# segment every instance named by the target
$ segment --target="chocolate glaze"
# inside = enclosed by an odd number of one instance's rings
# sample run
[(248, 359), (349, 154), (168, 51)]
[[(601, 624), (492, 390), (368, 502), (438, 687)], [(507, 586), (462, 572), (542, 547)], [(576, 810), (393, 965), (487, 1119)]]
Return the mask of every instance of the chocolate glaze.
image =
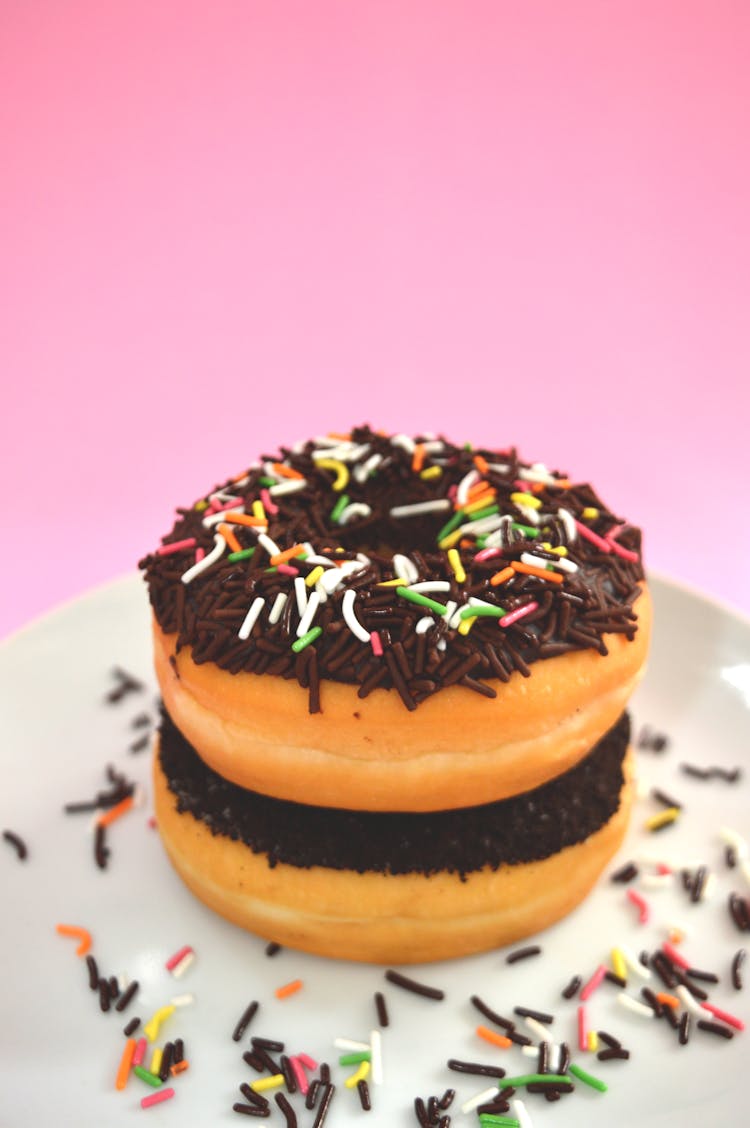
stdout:
[[(357, 683), (361, 697), (376, 688), (395, 689), (409, 710), (444, 686), (459, 683), (479, 695), (496, 696), (495, 686), (516, 671), (528, 677), (530, 663), (576, 649), (593, 648), (606, 655), (605, 633), (617, 631), (631, 640), (637, 628), (633, 604), (644, 576), (640, 558), (641, 531), (615, 518), (588, 484), (570, 484), (563, 477), (520, 461), (515, 449), (499, 452), (458, 447), (441, 437), (417, 471), (407, 442), (357, 426), (350, 435), (360, 454), (349, 463), (350, 477), (344, 489), (351, 504), (366, 503), (371, 512), (339, 525), (334, 513), (342, 494), (334, 489), (335, 471), (320, 466), (314, 456), (321, 452), (312, 440), (255, 464), (241, 478), (228, 481), (179, 514), (163, 545), (193, 538), (206, 554), (213, 548), (216, 529), (204, 525), (209, 500), (216, 491), (250, 511), (274, 476), (284, 483), (274, 465), (305, 479), (299, 492), (274, 496), (277, 513), (268, 512), (267, 536), (282, 550), (305, 542), (337, 564), (364, 554), (367, 562), (322, 603), (313, 621), (323, 632), (313, 645), (298, 655), (291, 651), (300, 619), (294, 595), (294, 577), (269, 567), (269, 553), (258, 542), (258, 529), (232, 524), (240, 549), (255, 548), (251, 557), (231, 561), (228, 552), (187, 585), (180, 578), (195, 563), (195, 546), (165, 556), (154, 552), (141, 560), (155, 617), (166, 634), (177, 633), (177, 647), (190, 646), (195, 663), (212, 662), (232, 673), (244, 671), (294, 678), (309, 691), (310, 712), (320, 711), (320, 679)], [(478, 466), (506, 525), (498, 532), (502, 556), (477, 560), (483, 534), (469, 529), (456, 546), (467, 579), (459, 583), (445, 551), (438, 548), (438, 533), (453, 513), (456, 486)], [(503, 630), (493, 618), (478, 618), (465, 636), (434, 614), (377, 585), (396, 578), (395, 553), (408, 556), (421, 581), (448, 581), (451, 590), (433, 597), (443, 605), (455, 600), (460, 610), (472, 595), (511, 612), (533, 601), (539, 607)], [(544, 546), (564, 547), (577, 572), (562, 572), (562, 584), (519, 572), (499, 586), (491, 585), (491, 576), (531, 552), (542, 567), (560, 558)], [(382, 658), (352, 633), (343, 618), (341, 602), (347, 588), (356, 590), (356, 617), (368, 633), (376, 632), (384, 651)], [(393, 507), (449, 499), (449, 509), (401, 519), (390, 514)], [(561, 510), (610, 543), (610, 552), (578, 534), (572, 537)], [(248, 639), (237, 635), (251, 604), (259, 595), (266, 601)], [(537, 536), (517, 496), (531, 491), (540, 517)], [(279, 591), (289, 596), (278, 622), (269, 623), (270, 609)], [(432, 614), (435, 623), (425, 636), (414, 632), (419, 618)], [(374, 455), (381, 459), (374, 472), (359, 482), (357, 475)], [(291, 562), (304, 579), (317, 565), (297, 558)], [(423, 469), (441, 471), (438, 478), (422, 478)], [(524, 474), (543, 479), (525, 483)]]
[(579, 843), (606, 824), (618, 809), (623, 781), (622, 763), (629, 741), (630, 721), (625, 713), (582, 762), (563, 775), (530, 792), (492, 804), (438, 813), (375, 813), (313, 807), (270, 798), (228, 782), (205, 765), (165, 712), (160, 727), (160, 763), (180, 812), (202, 821), (212, 833), (244, 842), (255, 853), (267, 855), (271, 865), (281, 862), (304, 868), (316, 865), (337, 869), (386, 872), (396, 874), (447, 871), (465, 875), (484, 867), (524, 863), (547, 858), (569, 845)]

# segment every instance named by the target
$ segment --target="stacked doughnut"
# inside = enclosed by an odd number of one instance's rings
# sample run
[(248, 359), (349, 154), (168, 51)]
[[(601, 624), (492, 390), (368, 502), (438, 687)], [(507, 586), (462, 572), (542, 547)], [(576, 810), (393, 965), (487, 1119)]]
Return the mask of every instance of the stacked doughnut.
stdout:
[(259, 460), (179, 514), (160, 547), (142, 561), (153, 611), (155, 665), (165, 707), (154, 762), (157, 823), (169, 857), (188, 886), (213, 910), (270, 940), (330, 956), (382, 962), (422, 962), (506, 945), (549, 926), (581, 901), (624, 837), (633, 781), (626, 704), (645, 666), (652, 610), (641, 562), (639, 530), (615, 517), (592, 490), (517, 454), (455, 445), (443, 437), (388, 435), (362, 426), (347, 434), (315, 438)]

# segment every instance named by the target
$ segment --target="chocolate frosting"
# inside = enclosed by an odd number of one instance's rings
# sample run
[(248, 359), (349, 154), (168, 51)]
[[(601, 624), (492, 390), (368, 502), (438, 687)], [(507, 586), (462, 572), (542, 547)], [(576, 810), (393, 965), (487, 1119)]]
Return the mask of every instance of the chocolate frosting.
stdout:
[[(161, 547), (141, 560), (155, 617), (165, 633), (177, 633), (177, 649), (190, 645), (195, 663), (212, 662), (232, 673), (245, 671), (298, 680), (309, 692), (310, 712), (320, 710), (321, 678), (354, 683), (363, 698), (376, 688), (395, 690), (409, 710), (442, 687), (459, 684), (489, 698), (516, 671), (528, 677), (530, 664), (574, 649), (593, 648), (606, 655), (605, 633), (617, 632), (632, 640), (638, 625), (633, 607), (643, 579), (640, 531), (612, 514), (588, 484), (575, 484), (542, 464), (521, 462), (515, 449), (496, 451), (455, 445), (443, 437), (385, 435), (363, 425), (347, 435), (314, 439), (262, 459), (179, 513)], [(302, 617), (314, 592), (316, 605), (306, 624)], [(194, 571), (198, 555), (209, 561)], [(441, 585), (423, 592), (423, 583)]]
[(304, 868), (316, 865), (338, 870), (373, 871), (395, 874), (449, 872), (465, 875), (482, 868), (541, 860), (584, 840), (605, 825), (618, 809), (624, 780), (622, 766), (630, 735), (630, 721), (625, 713), (584, 760), (568, 772), (532, 791), (495, 803), (458, 810), (427, 813), (375, 813), (308, 806), (267, 797), (228, 782), (209, 768), (164, 712), (161, 723), (159, 760), (180, 812), (203, 822), (213, 834), (244, 842), (255, 854), (266, 854), (271, 865), (281, 862)]

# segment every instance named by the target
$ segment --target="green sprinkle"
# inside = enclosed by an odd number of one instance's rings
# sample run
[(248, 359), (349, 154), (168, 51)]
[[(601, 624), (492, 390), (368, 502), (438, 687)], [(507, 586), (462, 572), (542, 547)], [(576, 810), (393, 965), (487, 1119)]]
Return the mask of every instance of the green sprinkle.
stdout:
[(535, 527), (516, 522), (512, 522), (510, 526), (523, 532), (530, 538), (538, 538), (539, 534), (539, 530)]
[(321, 626), (316, 626), (311, 628), (308, 632), (294, 642), (291, 648), (293, 652), (298, 653), (304, 649), (322, 635), (323, 631)]
[(278, 566), (270, 566), (264, 569), (264, 573), (268, 574), (270, 573), (274, 573), (278, 571)]
[(441, 541), (458, 527), (464, 521), (465, 517), (463, 510), (458, 510), (439, 531), (436, 538), (437, 542)]
[(331, 512), (330, 518), (334, 523), (338, 522), (341, 515), (350, 502), (350, 497), (346, 494), (342, 494)]
[(427, 608), (443, 616), (447, 610), (446, 606), (421, 594), (404, 587), (396, 587), (396, 594), (416, 604)]
[(262, 486), (269, 487), (279, 484), (276, 479), (267, 476), (259, 477), (259, 482)]
[(488, 1113), (482, 1113), (479, 1117), (479, 1124), (484, 1128), (520, 1128), (520, 1122), (517, 1118)]
[(201, 512), (208, 508), (208, 501), (202, 500), (197, 502), (194, 506), (194, 511)]
[(162, 1085), (161, 1078), (143, 1067), (139, 1065), (133, 1067), (133, 1072), (142, 1080), (156, 1089)]
[(361, 1051), (343, 1054), (339, 1058), (339, 1065), (344, 1066), (363, 1063), (362, 1062), (371, 1062), (371, 1055), (370, 1051)]
[(484, 535), (478, 537), (476, 541), (476, 546), (479, 551), (484, 548), (487, 542), (488, 536)]
[(255, 553), (255, 546), (230, 553), (227, 558), (228, 561), (233, 562), (248, 559)]
[(608, 1087), (606, 1083), (589, 1074), (578, 1066), (571, 1063), (569, 1066), (569, 1072), (584, 1083), (597, 1090), (602, 1092), (606, 1092)]
[(523, 1087), (531, 1083), (564, 1084), (569, 1084), (570, 1080), (569, 1076), (556, 1074), (542, 1074), (536, 1073), (509, 1078), (504, 1076), (498, 1083), (498, 1087), (501, 1089), (512, 1087), (516, 1088)]
[(471, 606), (471, 605), (462, 609), (458, 617), (463, 620), (472, 617), (486, 617), (501, 618), (508, 613), (505, 609), (498, 607), (493, 607)]
[(476, 521), (499, 513), (499, 505), (491, 505), (466, 515), (467, 523)]

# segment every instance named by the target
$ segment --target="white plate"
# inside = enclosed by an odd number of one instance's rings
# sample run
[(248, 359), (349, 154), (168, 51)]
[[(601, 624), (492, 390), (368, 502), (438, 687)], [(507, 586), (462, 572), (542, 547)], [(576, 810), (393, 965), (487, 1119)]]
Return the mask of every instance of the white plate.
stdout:
[[(0, 698), (2, 705), (0, 825), (24, 836), (31, 856), (21, 864), (9, 844), (0, 842), (3, 890), (0, 1124), (7, 1128), (40, 1124), (125, 1125), (141, 1114), (158, 1124), (189, 1126), (248, 1122), (231, 1111), (239, 1082), (255, 1078), (240, 1056), (253, 1032), (285, 1041), (289, 1050), (331, 1062), (337, 1090), (325, 1128), (360, 1122), (359, 1098), (342, 1083), (351, 1070), (338, 1065), (334, 1036), (365, 1040), (375, 1023), (373, 992), (384, 990), (392, 1022), (384, 1033), (385, 1085), (372, 1090), (374, 1107), (363, 1125), (416, 1125), (412, 1100), (456, 1087), (453, 1124), (477, 1124), (458, 1107), (485, 1085), (446, 1069), (448, 1057), (497, 1062), (513, 1075), (534, 1065), (518, 1049), (494, 1050), (473, 1033), (480, 1018), (468, 1000), (475, 993), (506, 1015), (518, 1004), (555, 1012), (554, 1035), (575, 1047), (575, 1005), (559, 995), (573, 973), (589, 976), (617, 943), (653, 950), (676, 922), (688, 932), (683, 947), (693, 964), (721, 974), (711, 999), (728, 1010), (750, 1019), (750, 968), (744, 992), (732, 990), (730, 960), (743, 941), (725, 908), (730, 890), (750, 893), (741, 873), (726, 869), (717, 830), (724, 823), (749, 836), (748, 783), (699, 782), (681, 773), (679, 763), (744, 765), (750, 727), (750, 625), (726, 609), (664, 580), (653, 579), (657, 626), (649, 671), (634, 703), (635, 718), (671, 736), (668, 752), (640, 754), (641, 776), (685, 801), (680, 823), (653, 837), (643, 831), (643, 820), (659, 806), (642, 798), (619, 861), (649, 853), (687, 863), (707, 862), (718, 876), (711, 902), (693, 906), (681, 888), (645, 893), (652, 907), (652, 923), (641, 927), (622, 887), (603, 879), (584, 907), (540, 937), (542, 956), (508, 967), (503, 951), (404, 971), (447, 992), (439, 1004), (386, 985), (381, 968), (333, 962), (286, 950), (269, 959), (264, 943), (217, 918), (188, 894), (165, 860), (157, 834), (148, 824), (149, 803), (110, 828), (112, 856), (106, 872), (94, 868), (88, 815), (63, 815), (63, 802), (90, 797), (105, 784), (104, 767), (110, 762), (149, 788), (148, 753), (129, 754), (133, 718), (144, 708), (154, 714), (146, 596), (139, 577), (131, 576), (104, 587), (36, 622), (0, 647)], [(729, 1042), (697, 1031), (684, 1049), (666, 1024), (632, 1015), (615, 1002), (616, 988), (604, 984), (588, 1003), (590, 1025), (616, 1034), (631, 1051), (631, 1061), (599, 1063), (593, 1054), (574, 1052), (574, 1060), (610, 1084), (605, 1095), (582, 1086), (555, 1106), (531, 1095), (525, 1099), (535, 1125), (686, 1126), (745, 1122), (747, 1033)], [(133, 1077), (121, 1093), (114, 1089), (126, 1017), (138, 1013), (144, 1021), (175, 993), (192, 992), (196, 1001), (170, 1018), (162, 1035), (184, 1037), (191, 1068), (174, 1082), (175, 1099), (142, 1113), (139, 1100), (150, 1091)], [(101, 1013), (74, 943), (55, 934), (58, 921), (86, 926), (101, 970), (139, 978), (142, 991), (126, 1015)], [(109, 706), (102, 703), (116, 663), (148, 681), (148, 692)], [(164, 960), (184, 943), (194, 946), (197, 960), (182, 980), (164, 971)], [(260, 1001), (260, 1010), (240, 1047), (230, 1038), (236, 1019), (252, 998)], [(305, 984), (298, 994), (279, 1002), (273, 988), (299, 977)], [(300, 1111), (300, 1125), (312, 1125), (313, 1113)], [(271, 1124), (285, 1122), (276, 1107)]]

